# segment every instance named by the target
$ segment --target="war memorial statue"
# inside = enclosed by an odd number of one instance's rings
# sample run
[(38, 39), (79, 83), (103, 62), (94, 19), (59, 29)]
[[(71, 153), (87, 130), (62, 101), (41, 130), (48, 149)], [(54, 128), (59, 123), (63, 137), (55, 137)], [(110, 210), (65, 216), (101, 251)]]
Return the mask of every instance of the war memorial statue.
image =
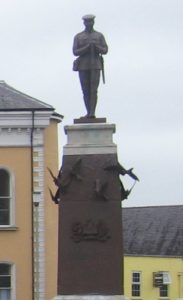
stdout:
[[(127, 199), (138, 178), (133, 172), (133, 169), (126, 169), (118, 162), (117, 147), (113, 140), (113, 134), (115, 130), (115, 124), (106, 123), (106, 118), (95, 118), (95, 111), (97, 100), (97, 90), (99, 83), (101, 70), (103, 71), (102, 55), (107, 53), (108, 48), (103, 35), (93, 30), (94, 20), (94, 15), (87, 15), (83, 17), (85, 30), (74, 37), (73, 54), (79, 57), (74, 61), (74, 70), (78, 71), (87, 113), (85, 117), (74, 120), (74, 124), (65, 126), (64, 129), (67, 136), (67, 142), (63, 149), (62, 165), (57, 177), (49, 170), (57, 188), (55, 195), (50, 191), (52, 199), (59, 207), (58, 260), (58, 276), (57, 295), (53, 300), (125, 300), (123, 285), (124, 280), (123, 271), (123, 249), (122, 226), (122, 214), (121, 201)], [(133, 186), (129, 189), (125, 189), (120, 177), (127, 175), (133, 179)]]
[(95, 16), (93, 15), (84, 15), (83, 18), (85, 28), (82, 32), (77, 34), (74, 38), (73, 49), (73, 54), (78, 57), (74, 62), (73, 66), (73, 70), (79, 72), (79, 77), (83, 94), (84, 101), (87, 112), (86, 117), (93, 118), (95, 117), (95, 112), (97, 101), (97, 90), (99, 85), (100, 77), (101, 70), (104, 83), (105, 82), (104, 71), (103, 57), (101, 56), (108, 52), (108, 47), (106, 43), (105, 39), (102, 33), (96, 31), (93, 29)]

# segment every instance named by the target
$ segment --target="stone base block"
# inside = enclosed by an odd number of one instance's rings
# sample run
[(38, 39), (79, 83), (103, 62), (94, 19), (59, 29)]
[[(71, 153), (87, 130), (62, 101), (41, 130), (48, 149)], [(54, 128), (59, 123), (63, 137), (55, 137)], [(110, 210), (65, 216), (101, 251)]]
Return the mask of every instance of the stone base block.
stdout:
[(87, 117), (82, 117), (78, 119), (74, 119), (74, 124), (79, 124), (86, 123), (84, 124), (91, 123), (106, 123), (106, 118), (99, 118), (93, 117), (95, 118)]
[(76, 155), (97, 154), (108, 154), (112, 153), (112, 154), (117, 152), (117, 148), (113, 141), (113, 133), (115, 133), (115, 124), (107, 124), (99, 123), (97, 124), (77, 124), (66, 126), (64, 127), (67, 138), (67, 144), (64, 146), (63, 151), (64, 155)]
[(123, 295), (59, 295), (52, 299), (53, 300), (129, 300), (128, 298)]

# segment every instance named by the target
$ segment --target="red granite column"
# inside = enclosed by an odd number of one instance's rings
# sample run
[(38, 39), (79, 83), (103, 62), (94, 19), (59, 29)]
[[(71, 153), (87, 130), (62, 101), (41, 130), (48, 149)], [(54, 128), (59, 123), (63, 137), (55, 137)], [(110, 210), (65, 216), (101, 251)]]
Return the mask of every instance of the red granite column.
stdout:
[(61, 179), (59, 213), (59, 247), (58, 270), (58, 295), (56, 299), (69, 299), (73, 297), (85, 297), (89, 298), (95, 294), (95, 299), (102, 296), (111, 299), (115, 298), (124, 299), (123, 292), (122, 264), (123, 260), (122, 233), (121, 194), (121, 188), (119, 180), (119, 173), (108, 170), (108, 166), (117, 165), (117, 155), (116, 146), (112, 140), (112, 135), (115, 130), (115, 126), (108, 124), (79, 124), (65, 127), (68, 140), (64, 148), (64, 152), (61, 173)]

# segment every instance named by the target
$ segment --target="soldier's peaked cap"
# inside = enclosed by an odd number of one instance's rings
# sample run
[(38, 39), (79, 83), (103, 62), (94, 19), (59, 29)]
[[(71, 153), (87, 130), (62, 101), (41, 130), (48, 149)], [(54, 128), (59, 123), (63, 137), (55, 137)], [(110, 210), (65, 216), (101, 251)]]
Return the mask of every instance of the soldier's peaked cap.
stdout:
[(87, 15), (85, 15), (81, 18), (84, 20), (94, 20), (95, 19), (95, 15), (89, 14)]

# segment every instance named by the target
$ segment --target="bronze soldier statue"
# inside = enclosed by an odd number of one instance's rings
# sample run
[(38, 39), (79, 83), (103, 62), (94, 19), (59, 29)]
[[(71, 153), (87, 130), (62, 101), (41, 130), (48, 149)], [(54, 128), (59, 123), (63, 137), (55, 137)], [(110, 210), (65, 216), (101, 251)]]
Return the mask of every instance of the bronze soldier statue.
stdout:
[[(78, 34), (74, 37), (73, 50), (73, 54), (79, 57), (74, 61), (73, 68), (74, 71), (79, 71), (79, 77), (83, 93), (84, 101), (86, 107), (87, 113), (86, 117), (93, 118), (95, 117), (95, 112), (97, 101), (97, 91), (100, 79), (100, 71), (104, 72), (103, 67), (103, 59), (102, 55), (107, 53), (108, 49), (105, 39), (102, 33), (98, 32), (93, 29), (95, 16), (93, 15), (86, 15), (82, 18), (84, 22), (85, 30)], [(103, 78), (104, 81), (104, 75)]]

